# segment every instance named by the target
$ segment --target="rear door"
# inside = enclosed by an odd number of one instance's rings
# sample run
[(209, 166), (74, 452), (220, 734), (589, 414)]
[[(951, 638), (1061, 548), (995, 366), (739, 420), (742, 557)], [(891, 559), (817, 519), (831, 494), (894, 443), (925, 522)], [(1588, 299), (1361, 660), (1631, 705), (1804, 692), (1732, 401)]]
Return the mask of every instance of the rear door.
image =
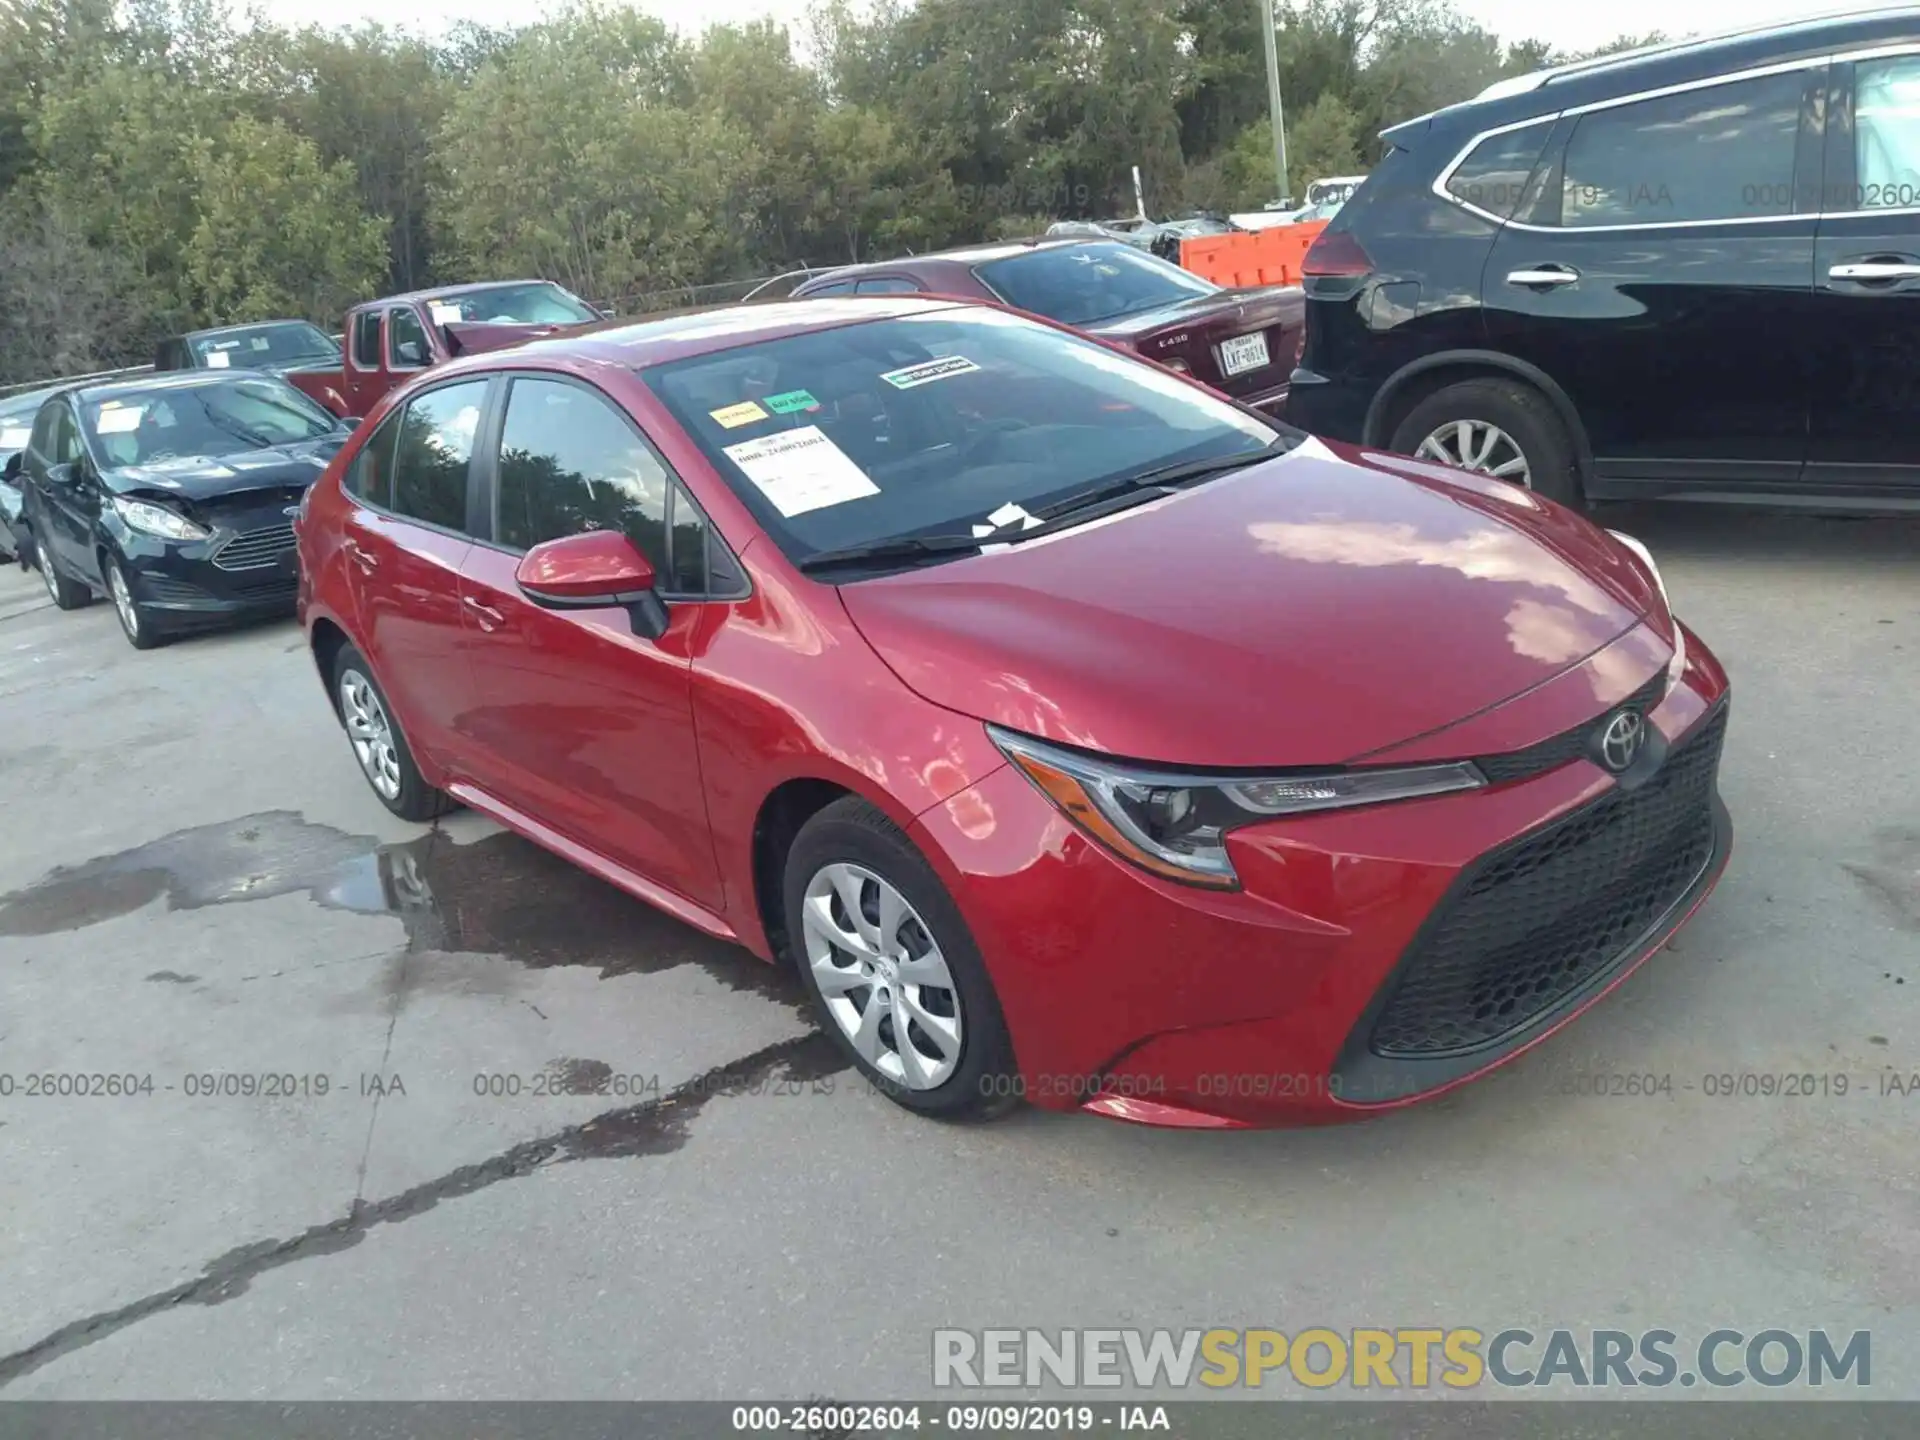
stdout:
[(1845, 491), (1855, 495), (1911, 494), (1920, 487), (1920, 45), (1905, 53), (1882, 54), (1835, 64), (1815, 265), (1815, 313), (1807, 337), (1815, 357), (1806, 487), (1811, 492)]
[(345, 490), (357, 501), (347, 519), (342, 546), (357, 634), (412, 743), (457, 778), (471, 778), (459, 725), (472, 700), (460, 607), (459, 570), (470, 549), (469, 490), (475, 441), (492, 381), (485, 377), (459, 380), (420, 392), (382, 420), (346, 478)]
[(379, 307), (370, 306), (354, 310), (349, 317), (347, 331), (343, 339), (344, 360), (343, 373), (344, 396), (353, 415), (365, 417), (387, 387), (383, 364), (383, 313)]
[(1818, 115), (1824, 104), (1825, 61), (1763, 70), (1585, 106), (1562, 115), (1524, 201), (1494, 241), (1480, 285), (1489, 345), (1538, 367), (1567, 393), (1589, 434), (1599, 494), (1764, 484), (1792, 487), (1805, 454), (1810, 382), (1803, 332), (1811, 305), (1815, 208), (1799, 190), (1818, 170)]
[[(467, 721), (484, 755), (485, 788), (571, 840), (708, 909), (721, 908), (720, 885), (709, 830), (692, 714), (692, 648), (709, 590), (708, 545), (725, 548), (663, 460), (623, 409), (601, 391), (566, 376), (523, 373), (512, 377), (497, 441), (488, 445), (491, 541), (475, 544), (462, 570), (462, 610), (471, 629), (476, 701)], [(658, 641), (635, 635), (622, 608), (552, 612), (525, 599), (514, 578), (521, 556), (536, 543), (592, 529), (623, 531), (654, 566), (671, 621)]]

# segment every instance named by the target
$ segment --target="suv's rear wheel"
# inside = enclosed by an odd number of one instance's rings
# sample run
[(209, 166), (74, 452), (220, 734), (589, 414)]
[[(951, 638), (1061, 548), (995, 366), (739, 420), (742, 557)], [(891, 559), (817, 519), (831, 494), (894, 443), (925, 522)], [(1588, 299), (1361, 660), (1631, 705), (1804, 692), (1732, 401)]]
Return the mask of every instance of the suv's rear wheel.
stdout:
[(1532, 490), (1562, 504), (1577, 506), (1581, 503), (1571, 439), (1547, 398), (1520, 381), (1481, 377), (1445, 386), (1414, 406), (1395, 429), (1389, 447), (1398, 452), (1491, 475)]

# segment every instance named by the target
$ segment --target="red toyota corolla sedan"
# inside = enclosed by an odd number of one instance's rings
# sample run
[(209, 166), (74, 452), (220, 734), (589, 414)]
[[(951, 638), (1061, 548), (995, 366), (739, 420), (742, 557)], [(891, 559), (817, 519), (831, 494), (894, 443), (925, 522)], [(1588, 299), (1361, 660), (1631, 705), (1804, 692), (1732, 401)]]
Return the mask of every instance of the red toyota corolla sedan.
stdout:
[(365, 776), (389, 810), (413, 820), (466, 804), (703, 930), (799, 970), (827, 1028), (862, 1071), (909, 1109), (944, 1116), (991, 1115), (1016, 1099), (1167, 1125), (1237, 1126), (1361, 1115), (1436, 1094), (1515, 1056), (1609, 990), (1681, 925), (1721, 875), (1731, 831), (1716, 790), (1729, 688), (1719, 664), (1675, 619), (1645, 550), (1505, 482), (1395, 456), (1332, 447), (1115, 348), (995, 306), (883, 297), (728, 308), (585, 331), (438, 367), (380, 405), (303, 502), (301, 610), (316, 662)]

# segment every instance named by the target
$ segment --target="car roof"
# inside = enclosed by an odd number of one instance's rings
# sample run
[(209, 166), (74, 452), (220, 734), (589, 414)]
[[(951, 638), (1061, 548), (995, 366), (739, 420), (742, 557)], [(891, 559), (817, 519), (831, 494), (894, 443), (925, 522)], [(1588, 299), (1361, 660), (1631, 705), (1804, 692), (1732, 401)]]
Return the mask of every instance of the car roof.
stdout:
[(353, 308), (363, 308), (368, 305), (380, 305), (406, 303), (437, 299), (519, 286), (538, 285), (556, 285), (558, 283), (532, 276), (528, 278), (466, 283), (423, 288), (362, 302)]
[(198, 339), (277, 326), (294, 325), (308, 325), (315, 329), (321, 328), (312, 322), (293, 317), (232, 324), (184, 332), (177, 338), (188, 339)]
[(637, 369), (747, 345), (859, 323), (965, 307), (964, 301), (897, 295), (723, 304), (677, 310), (650, 316), (616, 319), (570, 329), (505, 349), (482, 352), (435, 368), (436, 375), (509, 368), (527, 358), (597, 362), (625, 369)]
[(1896, 38), (1920, 24), (1920, 6), (1909, 4), (1871, 8), (1850, 8), (1679, 39), (1550, 67), (1495, 82), (1474, 97), (1397, 124), (1380, 133), (1389, 142), (1402, 144), (1437, 120), (1470, 114), (1478, 124), (1484, 110), (1488, 123), (1553, 113), (1565, 106), (1668, 83), (1782, 61), (1818, 54), (1824, 47)]
[(0, 415), (14, 415), (30, 409), (35, 411), (47, 400), (60, 393), (66, 387), (56, 385), (0, 397)]
[(62, 392), (85, 402), (105, 400), (129, 395), (203, 388), (239, 380), (284, 384), (266, 372), (248, 369), (156, 371), (113, 381), (67, 387)]

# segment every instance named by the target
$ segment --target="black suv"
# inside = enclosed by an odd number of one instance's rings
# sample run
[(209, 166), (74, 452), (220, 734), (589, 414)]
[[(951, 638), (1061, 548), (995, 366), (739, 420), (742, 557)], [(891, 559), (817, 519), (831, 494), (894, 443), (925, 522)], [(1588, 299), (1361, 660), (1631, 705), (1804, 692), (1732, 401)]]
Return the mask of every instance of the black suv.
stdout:
[(1920, 8), (1809, 21), (1620, 55), (1504, 81), (1470, 101), (1388, 129), (1386, 156), (1305, 257), (1306, 341), (1292, 380), (1287, 418), (1317, 434), (1491, 472), (1565, 502), (1651, 497), (1847, 507), (1920, 507)]

